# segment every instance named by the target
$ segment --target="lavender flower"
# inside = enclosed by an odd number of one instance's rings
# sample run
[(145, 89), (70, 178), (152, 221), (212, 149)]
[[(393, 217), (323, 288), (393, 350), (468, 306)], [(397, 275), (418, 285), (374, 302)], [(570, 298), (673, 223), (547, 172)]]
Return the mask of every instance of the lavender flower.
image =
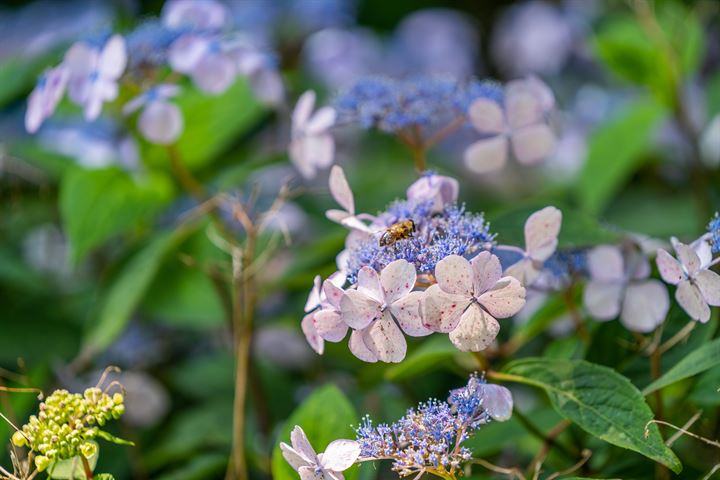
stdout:
[(709, 223), (707, 227), (709, 240), (713, 254), (720, 253), (720, 214), (716, 213)]
[(370, 417), (366, 416), (356, 430), (360, 451), (359, 461), (387, 459), (393, 461), (393, 468), (401, 477), (424, 472), (442, 476), (448, 473), (454, 473), (471, 458), (471, 451), (461, 445), (481, 427), (494, 419), (501, 421), (509, 419), (512, 408), (512, 397), (505, 387), (486, 384), (483, 379), (473, 375), (466, 386), (452, 391), (446, 402), (431, 400), (407, 411), (406, 415), (394, 423), (374, 425)]

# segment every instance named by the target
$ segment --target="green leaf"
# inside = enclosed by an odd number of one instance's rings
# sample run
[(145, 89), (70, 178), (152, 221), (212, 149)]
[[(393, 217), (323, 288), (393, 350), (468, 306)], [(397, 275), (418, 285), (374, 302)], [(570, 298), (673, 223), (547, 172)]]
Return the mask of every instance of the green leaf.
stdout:
[[(329, 384), (318, 389), (309, 397), (303, 403), (291, 416), (285, 424), (282, 430), (273, 452), (272, 463), (272, 476), (274, 480), (296, 480), (298, 475), (285, 460), (279, 447), (280, 442), (290, 443), (290, 432), (298, 424), (305, 432), (314, 449), (318, 452), (322, 452), (331, 441), (344, 438), (354, 438), (354, 432), (350, 425), (357, 422), (358, 418), (353, 406), (347, 398), (336, 386)], [(344, 472), (346, 480), (354, 480), (357, 476), (357, 469), (353, 468)]]
[(498, 241), (503, 244), (518, 245), (524, 245), (524, 225), (528, 217), (533, 213), (552, 204), (562, 211), (562, 225), (559, 237), (559, 248), (568, 248), (616, 242), (620, 237), (619, 233), (604, 227), (592, 217), (588, 215), (556, 202), (548, 202), (546, 203), (535, 203), (498, 212), (488, 216), (491, 230), (496, 233)]
[(705, 371), (720, 364), (720, 338), (719, 338), (703, 345), (689, 354), (658, 379), (646, 387), (643, 391), (643, 395), (648, 395), (662, 388)]
[(108, 347), (123, 331), (136, 307), (142, 299), (148, 287), (157, 273), (164, 259), (182, 240), (187, 233), (185, 229), (163, 234), (157, 237), (136, 254), (124, 267), (110, 288), (105, 298), (100, 311), (98, 320), (92, 324), (85, 337), (81, 356), (91, 355)]
[(651, 423), (645, 438), (645, 425), (655, 417), (642, 395), (630, 381), (612, 369), (580, 360), (556, 360), (536, 358), (529, 358), (510, 363), (503, 371), (509, 375), (508, 380), (528, 384), (545, 390), (554, 408), (564, 417), (572, 421), (588, 433), (611, 444), (635, 451), (668, 467), (678, 474), (683, 466), (673, 452), (665, 445), (656, 425)]
[(427, 340), (417, 349), (413, 352), (402, 362), (392, 366), (386, 370), (385, 376), (388, 380), (395, 381), (409, 379), (436, 369), (445, 361), (451, 359), (455, 356), (461, 353), (452, 345), (447, 336), (438, 336)]
[(720, 365), (717, 365), (700, 376), (697, 382), (694, 386), (689, 396), (691, 401), (703, 407), (717, 407), (720, 403)]
[(123, 232), (143, 221), (150, 218), (171, 198), (172, 188), (165, 176), (149, 176), (141, 180), (135, 180), (125, 172), (117, 168), (90, 170), (75, 168), (65, 174), (61, 182), (59, 203), (65, 229), (70, 241), (72, 258), (76, 263), (92, 249), (115, 235)]
[[(47, 470), (49, 477), (56, 480), (85, 480), (86, 477), (81, 457), (79, 455), (72, 458), (58, 461), (50, 465)], [(92, 472), (96, 467), (99, 455), (99, 447), (95, 449), (95, 454), (88, 458), (88, 463)], [(96, 443), (91, 441), (90, 443)]]
[(101, 473), (97, 474), (93, 474), (93, 480), (115, 480), (115, 478), (112, 474), (106, 473)]
[(113, 435), (107, 432), (102, 430), (97, 430), (97, 436), (102, 439), (108, 442), (119, 445), (130, 446), (135, 446), (135, 443), (121, 438)]
[(169, 473), (154, 478), (157, 480), (204, 480), (210, 478), (220, 478), (224, 473), (227, 463), (227, 455), (216, 453), (205, 453), (193, 457), (186, 463), (179, 466)]
[(646, 151), (650, 145), (655, 128), (666, 113), (666, 109), (654, 101), (646, 99), (636, 101), (614, 119), (598, 128), (591, 136), (587, 160), (579, 176), (576, 193), (581, 206), (588, 212), (596, 214), (602, 212), (611, 198), (619, 191), (630, 176), (644, 163)]

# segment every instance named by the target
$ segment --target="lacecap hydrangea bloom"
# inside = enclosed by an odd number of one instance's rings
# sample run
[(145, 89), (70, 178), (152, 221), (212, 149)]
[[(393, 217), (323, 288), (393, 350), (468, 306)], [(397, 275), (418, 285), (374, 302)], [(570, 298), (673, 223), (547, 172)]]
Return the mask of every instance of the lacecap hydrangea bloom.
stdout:
[[(324, 341), (339, 342), (351, 331), (348, 348), (360, 359), (369, 362), (401, 362), (407, 351), (406, 336), (426, 336), (435, 332), (448, 334), (458, 349), (465, 351), (480, 351), (492, 344), (501, 328), (497, 320), (513, 316), (524, 306), (526, 290), (520, 279), (503, 272), (501, 261), (492, 251), (500, 248), (482, 215), (470, 212), (458, 202), (458, 182), (454, 179), (428, 172), (408, 188), (406, 199), (394, 201), (384, 212), (373, 215), (356, 212), (354, 197), (342, 169), (335, 165), (330, 174), (330, 192), (343, 209), (329, 210), (326, 216), (349, 229), (345, 249), (337, 256), (338, 272), (324, 282), (317, 279), (307, 305), (302, 327), (310, 344), (318, 353), (322, 353)], [(533, 262), (533, 268), (543, 269), (541, 261), (554, 254), (561, 215), (554, 207), (548, 207), (553, 214), (548, 221), (532, 222), (525, 232), (532, 249), (531, 255), (518, 247), (505, 247), (519, 253), (517, 263)]]

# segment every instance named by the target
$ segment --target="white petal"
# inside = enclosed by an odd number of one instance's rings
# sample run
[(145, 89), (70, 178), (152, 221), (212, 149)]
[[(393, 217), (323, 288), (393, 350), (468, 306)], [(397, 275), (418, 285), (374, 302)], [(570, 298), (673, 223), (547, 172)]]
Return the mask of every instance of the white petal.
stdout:
[(357, 441), (342, 439), (331, 442), (322, 455), (321, 464), (322, 468), (333, 471), (340, 472), (350, 468), (355, 462), (360, 454), (360, 447)]
[(431, 330), (438, 332), (448, 333), (455, 329), (463, 312), (470, 302), (469, 296), (452, 294), (445, 292), (436, 284), (429, 287), (424, 293), (421, 305), (424, 325)]
[(237, 73), (236, 68), (231, 59), (224, 55), (212, 53), (204, 55), (194, 68), (191, 73), (193, 80), (200, 90), (212, 94), (219, 94), (223, 92), (234, 83)]
[(462, 316), (460, 322), (457, 326), (449, 335), (451, 341), (460, 351), (480, 351), (486, 348), (493, 342), (499, 331), (500, 327), (497, 321), (487, 313), (482, 310), (478, 305), (473, 303), (465, 312)]
[(330, 479), (323, 470), (319, 470), (313, 465), (309, 466), (299, 467), (298, 471), (301, 480), (330, 480)]
[(342, 223), (346, 219), (352, 215), (344, 210), (335, 209), (331, 209), (326, 211), (326, 218), (334, 222), (338, 223)]
[(322, 107), (310, 118), (305, 127), (306, 134), (314, 135), (325, 132), (328, 129), (335, 123), (336, 113), (332, 107)]
[(675, 298), (680, 305), (691, 318), (704, 323), (708, 321), (710, 317), (710, 309), (703, 297), (699, 288), (691, 283), (687, 280), (683, 280), (679, 284), (675, 294)]
[(141, 108), (141, 107), (147, 103), (148, 96), (146, 94), (142, 94), (132, 99), (123, 106), (122, 111), (123, 115), (130, 115)]
[(712, 306), (720, 306), (720, 275), (719, 275), (713, 271), (707, 270), (701, 270), (695, 275), (694, 280), (695, 283), (699, 289), (705, 301)]
[(315, 327), (318, 334), (321, 337), (325, 340), (332, 342), (339, 342), (347, 335), (348, 326), (338, 312), (329, 309), (325, 309), (314, 313)]
[(498, 257), (486, 251), (484, 251), (475, 256), (470, 262), (473, 270), (473, 292), (477, 296), (493, 288), (502, 276), (502, 268)]
[(657, 280), (648, 280), (639, 282), (633, 282), (627, 287), (622, 307), (621, 322), (631, 331), (643, 333), (651, 332), (664, 321), (670, 306), (668, 293), (664, 284)]
[(319, 306), (321, 302), (322, 280), (321, 275), (316, 275), (313, 282), (313, 287), (310, 292), (306, 301), (304, 309), (305, 312), (309, 312)]
[(433, 332), (425, 327), (421, 315), (420, 307), (423, 300), (424, 293), (417, 291), (408, 294), (393, 303), (390, 307), (392, 313), (402, 330), (408, 335), (417, 337), (429, 335)]
[(587, 255), (587, 263), (589, 272), (592, 279), (601, 282), (607, 283), (620, 282), (624, 277), (624, 264), (622, 252), (619, 247), (611, 245), (600, 245), (590, 250)]
[(355, 210), (354, 202), (354, 198), (348, 182), (341, 167), (336, 165), (331, 170), (329, 180), (329, 186), (331, 194), (338, 204), (344, 208), (349, 213), (354, 214)]
[(347, 325), (354, 329), (362, 329), (368, 326), (370, 323), (381, 315), (381, 303), (357, 290), (350, 289), (345, 292), (340, 303), (340, 308), (343, 319)]
[(591, 281), (586, 284), (583, 294), (583, 303), (590, 314), (594, 319), (603, 321), (615, 319), (620, 312), (621, 303), (624, 286), (622, 282), (609, 282)]
[(552, 206), (548, 206), (532, 214), (527, 220), (525, 224), (524, 230), (526, 246), (526, 250), (530, 258), (536, 261), (543, 262), (549, 258), (554, 253), (558, 243), (558, 235), (560, 231), (562, 220), (562, 214), (560, 210)]
[(441, 211), (447, 205), (456, 202), (459, 194), (459, 183), (455, 178), (433, 174), (423, 176), (417, 180), (407, 189), (406, 194), (408, 200), (413, 201), (433, 201), (433, 211)]
[(503, 386), (491, 384), (483, 384), (481, 387), (483, 391), (483, 407), (492, 418), (497, 421), (504, 421), (509, 420), (512, 415), (513, 405), (513, 400), (511, 392)]
[(84, 42), (77, 42), (71, 46), (65, 54), (63, 61), (63, 65), (67, 68), (73, 77), (86, 77), (96, 69), (99, 59), (99, 52), (94, 48)]
[(305, 315), (301, 323), (301, 328), (309, 344), (318, 354), (322, 355), (324, 350), (324, 340), (319, 335), (315, 326), (314, 316), (314, 312)]
[(104, 46), (99, 58), (99, 62), (98, 67), (100, 75), (111, 79), (116, 80), (121, 76), (125, 69), (127, 64), (127, 55), (125, 42), (122, 36), (116, 34), (111, 37)]
[(384, 303), (390, 304), (410, 293), (414, 288), (416, 280), (416, 273), (415, 266), (405, 260), (401, 259), (392, 262), (385, 267), (380, 274), (380, 281), (384, 294)]
[(192, 34), (188, 34), (181, 37), (172, 43), (168, 51), (168, 63), (174, 71), (182, 73), (189, 73), (193, 71), (208, 51), (209, 45), (208, 41), (201, 37)]
[(350, 351), (360, 360), (370, 363), (374, 363), (378, 361), (377, 356), (367, 347), (363, 338), (363, 330), (353, 330), (350, 337), (349, 346)]
[[(323, 282), (322, 290), (328, 303), (334, 307), (339, 308), (340, 302), (344, 293), (343, 289), (337, 286), (336, 287), (337, 281), (333, 282), (332, 278), (329, 278)], [(344, 283), (344, 279), (340, 284)]]
[(511, 276), (519, 280), (521, 284), (527, 287), (532, 285), (538, 277), (540, 273), (540, 269), (536, 268), (532, 260), (528, 258), (519, 261), (507, 268), (504, 273), (506, 275)]
[(364, 266), (358, 271), (357, 278), (357, 290), (361, 293), (375, 300), (379, 303), (383, 303), (384, 297), (380, 278), (375, 270), (368, 266)]
[(311, 115), (315, 103), (316, 95), (314, 91), (306, 91), (299, 98), (292, 115), (292, 123), (294, 128), (303, 130)]
[(657, 254), (656, 261), (660, 274), (664, 281), (670, 284), (676, 285), (686, 278), (683, 271), (682, 266), (676, 259), (663, 249), (658, 249)]
[(505, 100), (505, 106), (507, 121), (511, 129), (516, 129), (540, 122), (543, 118), (543, 108), (536, 92), (521, 80), (520, 82), (513, 82), (507, 88)]
[(525, 304), (525, 300), (526, 290), (517, 279), (511, 276), (507, 276), (500, 279), (492, 289), (483, 294), (478, 297), (478, 301), (490, 314), (496, 318), (506, 318), (516, 314), (522, 309)]
[(513, 154), (519, 163), (527, 166), (536, 164), (548, 158), (555, 150), (556, 140), (554, 134), (548, 125), (544, 124), (539, 124), (522, 128), (513, 132), (510, 141)]
[(296, 425), (290, 435), (292, 447), (298, 454), (308, 460), (308, 462), (313, 464), (316, 463), (317, 457), (316, 453), (309, 441), (305, 433), (301, 427)]
[(679, 243), (674, 246), (677, 254), (678, 259), (688, 274), (691, 276), (701, 268), (701, 262), (699, 257), (693, 248), (687, 245)]
[(477, 141), (467, 147), (464, 153), (464, 161), (467, 168), (473, 173), (482, 174), (499, 170), (503, 168), (507, 161), (508, 151), (508, 139), (504, 136), (497, 136)]
[(435, 269), (435, 276), (437, 283), (444, 292), (454, 294), (468, 296), (472, 294), (473, 290), (473, 279), (474, 275), (472, 266), (468, 260), (457, 255), (449, 255), (437, 263)]
[(286, 460), (296, 471), (300, 468), (306, 466), (310, 466), (311, 464), (289, 445), (281, 441), (280, 446), (283, 456)]
[(177, 105), (161, 100), (150, 102), (143, 110), (138, 119), (138, 127), (140, 131), (146, 139), (153, 143), (164, 145), (170, 144), (176, 141), (179, 137), (183, 130), (184, 125), (182, 113)]
[(500, 106), (497, 102), (483, 98), (479, 98), (472, 103), (469, 109), (468, 114), (471, 123), (476, 130), (481, 133), (490, 133), (499, 134), (504, 132), (506, 127), (505, 116)]
[(701, 237), (701, 238), (692, 243), (690, 246), (694, 249), (700, 260), (701, 268), (705, 268), (711, 263), (712, 259), (712, 247), (708, 240)]
[(385, 312), (382, 317), (372, 323), (367, 329), (363, 330), (363, 339), (366, 346), (380, 361), (390, 363), (400, 363), (405, 357), (407, 347), (405, 338), (403, 334), (392, 318), (389, 312)]

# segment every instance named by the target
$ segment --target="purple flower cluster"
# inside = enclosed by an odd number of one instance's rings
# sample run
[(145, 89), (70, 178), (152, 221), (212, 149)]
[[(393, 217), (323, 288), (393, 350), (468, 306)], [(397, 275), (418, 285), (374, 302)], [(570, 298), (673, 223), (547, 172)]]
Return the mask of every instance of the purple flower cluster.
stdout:
[(392, 245), (381, 246), (375, 237), (371, 236), (350, 246), (347, 255), (347, 272), (352, 284), (356, 281), (358, 271), (364, 266), (370, 266), (378, 272), (394, 260), (403, 259), (414, 265), (419, 274), (431, 274), (439, 261), (450, 255), (470, 257), (492, 246), (494, 237), (482, 214), (467, 212), (464, 205), (454, 203), (445, 205), (440, 212), (433, 210), (433, 200), (414, 201), (410, 200), (397, 200), (389, 206), (387, 210), (376, 217), (372, 227), (382, 231), (399, 221), (410, 220), (414, 221), (416, 232), (409, 238), (399, 240)]
[(716, 254), (720, 252), (720, 216), (717, 212), (709, 223), (707, 227), (709, 237), (709, 241), (712, 249), (712, 253)]
[(445, 473), (455, 471), (471, 458), (471, 451), (461, 444), (469, 438), (483, 425), (494, 419), (502, 421), (508, 419), (512, 410), (512, 398), (509, 391), (504, 387), (486, 384), (483, 379), (473, 375), (466, 386), (452, 391), (446, 402), (431, 400), (408, 410), (405, 416), (391, 424), (374, 425), (370, 417), (366, 416), (356, 430), (360, 451), (360, 460), (373, 460), (388, 459), (393, 461), (393, 470), (404, 476), (421, 472)]
[(359, 81), (338, 96), (335, 101), (334, 106), (337, 111), (339, 123), (357, 123), (364, 128), (377, 128), (384, 131), (396, 133), (411, 128), (445, 124), (457, 118), (465, 115), (471, 103), (481, 97), (501, 103), (503, 95), (502, 87), (493, 82), (472, 80), (464, 81), (438, 76), (422, 76), (405, 80), (377, 77), (366, 78)]

